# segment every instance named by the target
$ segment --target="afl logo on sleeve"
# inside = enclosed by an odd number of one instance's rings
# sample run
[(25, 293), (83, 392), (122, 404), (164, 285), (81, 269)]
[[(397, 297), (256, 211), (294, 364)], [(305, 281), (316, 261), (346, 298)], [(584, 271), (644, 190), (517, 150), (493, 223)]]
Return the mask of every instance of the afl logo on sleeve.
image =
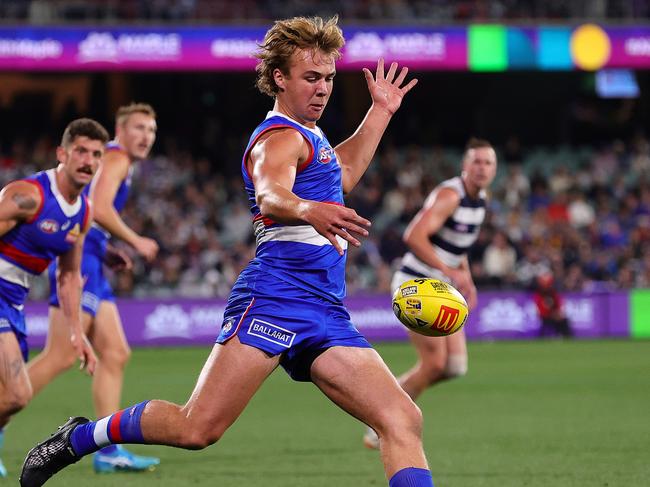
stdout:
[(334, 151), (331, 147), (327, 146), (324, 146), (319, 149), (318, 156), (318, 162), (322, 164), (326, 164), (330, 162), (332, 160)]

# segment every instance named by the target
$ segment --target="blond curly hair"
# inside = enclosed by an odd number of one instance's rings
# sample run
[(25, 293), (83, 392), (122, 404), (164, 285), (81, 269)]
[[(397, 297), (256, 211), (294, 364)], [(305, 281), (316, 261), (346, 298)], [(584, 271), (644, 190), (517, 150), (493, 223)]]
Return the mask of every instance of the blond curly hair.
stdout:
[(334, 16), (326, 21), (320, 17), (297, 17), (276, 21), (273, 27), (268, 30), (258, 52), (254, 55), (261, 61), (256, 65), (257, 78), (256, 85), (261, 92), (275, 98), (279, 90), (273, 75), (276, 68), (286, 75), (289, 73), (291, 56), (296, 49), (317, 49), (328, 55), (332, 55), (338, 60), (341, 55), (340, 50), (345, 42), (342, 31), (338, 26), (338, 16)]

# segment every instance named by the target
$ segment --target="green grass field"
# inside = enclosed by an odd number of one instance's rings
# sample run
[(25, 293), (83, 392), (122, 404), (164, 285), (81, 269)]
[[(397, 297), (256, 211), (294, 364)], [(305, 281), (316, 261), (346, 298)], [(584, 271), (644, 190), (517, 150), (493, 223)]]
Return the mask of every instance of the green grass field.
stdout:
[[(592, 341), (560, 342), (524, 342), (470, 343), (470, 373), (466, 378), (441, 385), (427, 392), (419, 403), (425, 415), (425, 444), (436, 487), (564, 487), (575, 486), (640, 487), (650, 485), (650, 341)], [(332, 405), (311, 384), (293, 383), (279, 369), (259, 392), (245, 412), (220, 443), (197, 453), (162, 447), (133, 447), (138, 452), (161, 456), (162, 463), (155, 472), (140, 474), (95, 475), (88, 458), (59, 474), (47, 486), (221, 486), (309, 486), (386, 486), (377, 452), (364, 449), (361, 442), (362, 426)], [(89, 379), (75, 371), (57, 380), (17, 416), (7, 431), (3, 457), (11, 476), (0, 484), (14, 485), (26, 451), (71, 415), (91, 415)], [(208, 348), (135, 350), (128, 370), (124, 399), (125, 405), (154, 397), (184, 402), (208, 352)], [(396, 374), (405, 370), (415, 357), (407, 344), (383, 344), (377, 347)]]

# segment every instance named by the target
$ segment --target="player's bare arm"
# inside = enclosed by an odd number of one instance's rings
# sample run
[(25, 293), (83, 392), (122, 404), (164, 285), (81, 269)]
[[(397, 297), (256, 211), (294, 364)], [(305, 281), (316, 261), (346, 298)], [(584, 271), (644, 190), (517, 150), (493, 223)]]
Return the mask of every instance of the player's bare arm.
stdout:
[(42, 198), (39, 190), (34, 184), (23, 181), (17, 181), (9, 184), (0, 192), (0, 235), (3, 235), (12, 229), (18, 222), (28, 220), (36, 214), (42, 202)]
[(465, 293), (461, 292), (466, 299), (470, 311), (474, 309), (478, 303), (478, 299), (477, 290), (475, 284), (473, 280), (467, 255), (465, 255), (458, 270), (465, 274), (467, 282), (465, 285), (466, 286)]
[(122, 152), (115, 151), (106, 154), (92, 184), (90, 196), (93, 203), (95, 221), (105, 229), (113, 236), (128, 243), (149, 261), (154, 259), (158, 250), (158, 245), (154, 240), (140, 236), (127, 225), (112, 205), (120, 185), (127, 178), (130, 162), (127, 155)]
[[(86, 369), (89, 374), (93, 375), (97, 362), (97, 357), (84, 332), (81, 320), (81, 297), (83, 286), (83, 282), (80, 270), (84, 240), (92, 220), (92, 215), (88, 215), (88, 222), (72, 248), (66, 253), (58, 257), (57, 274), (57, 292), (62, 311), (67, 321), (70, 325), (71, 340), (76, 353), (80, 361), (80, 369)], [(92, 211), (89, 204), (88, 212)]]
[(448, 188), (442, 188), (434, 197), (430, 199), (411, 221), (404, 232), (403, 241), (416, 256), (423, 262), (431, 267), (438, 269), (446, 274), (449, 269), (439, 258), (435, 252), (434, 248), (430, 241), (430, 237), (436, 234), (442, 227), (444, 223), (454, 212), (457, 208), (460, 202), (460, 197), (456, 192)]
[(443, 263), (437, 255), (430, 241), (430, 237), (438, 232), (442, 227), (445, 221), (454, 213), (460, 202), (460, 197), (457, 192), (449, 188), (442, 188), (416, 215), (408, 226), (404, 234), (403, 239), (410, 249), (422, 262), (441, 271), (451, 279), (455, 285), (465, 297), (469, 294), (473, 285), (468, 272), (450, 267)]
[(417, 83), (418, 79), (413, 79), (403, 86), (409, 69), (403, 66), (396, 78), (398, 63), (392, 63), (387, 73), (384, 73), (384, 59), (379, 59), (377, 66), (375, 76), (365, 67), (363, 70), (372, 100), (372, 105), (366, 116), (353, 135), (335, 148), (342, 171), (343, 189), (345, 193), (351, 192), (365, 172), (372, 159), (383, 134), (391, 118), (401, 105), (403, 98)]
[(267, 138), (258, 142), (251, 152), (250, 159), (251, 171), (256, 190), (256, 200), (262, 215), (284, 224), (295, 225), (307, 223), (313, 226), (317, 232), (326, 237), (341, 255), (344, 251), (337, 239), (337, 235), (357, 247), (361, 244), (351, 233), (363, 236), (368, 234), (366, 227), (370, 227), (370, 222), (358, 215), (354, 210), (341, 206), (301, 199), (292, 192), (298, 165), (309, 157), (310, 147), (299, 132), (291, 129), (273, 131)]

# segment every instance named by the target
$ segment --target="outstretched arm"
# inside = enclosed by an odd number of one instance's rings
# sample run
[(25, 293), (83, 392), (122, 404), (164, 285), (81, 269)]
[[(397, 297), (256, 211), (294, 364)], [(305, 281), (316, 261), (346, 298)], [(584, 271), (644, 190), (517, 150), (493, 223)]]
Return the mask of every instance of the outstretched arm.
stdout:
[(92, 184), (91, 193), (91, 199), (93, 203), (95, 220), (113, 236), (126, 242), (150, 262), (156, 257), (158, 250), (158, 244), (153, 240), (139, 235), (130, 228), (123, 220), (113, 205), (114, 200), (120, 185), (127, 177), (130, 163), (126, 154), (117, 151), (107, 153)]
[(413, 79), (402, 87), (408, 72), (408, 68), (403, 67), (396, 79), (397, 63), (392, 63), (387, 73), (384, 75), (384, 59), (379, 59), (377, 66), (375, 78), (367, 68), (363, 69), (372, 100), (372, 104), (364, 119), (353, 135), (335, 148), (336, 154), (342, 169), (343, 189), (345, 193), (351, 192), (365, 172), (372, 159), (383, 134), (392, 116), (399, 108), (403, 98), (417, 83), (417, 79)]
[(256, 190), (256, 202), (263, 216), (283, 224), (292, 225), (310, 224), (320, 234), (327, 238), (342, 256), (343, 250), (337, 239), (337, 235), (357, 247), (361, 244), (350, 232), (363, 236), (367, 235), (366, 227), (370, 225), (369, 221), (357, 215), (353, 209), (342, 206), (302, 199), (292, 191), (296, 176), (298, 164), (304, 161), (309, 155), (309, 148), (301, 135), (293, 129), (280, 129), (274, 131), (257, 143), (251, 152), (249, 168), (251, 171)]
[(83, 286), (83, 281), (80, 272), (83, 242), (91, 220), (89, 215), (87, 226), (79, 236), (75, 244), (69, 251), (58, 258), (57, 273), (57, 289), (58, 297), (65, 320), (70, 325), (71, 340), (76, 354), (80, 361), (80, 369), (86, 369), (89, 374), (93, 375), (97, 362), (97, 358), (83, 330), (81, 320), (81, 297)]

